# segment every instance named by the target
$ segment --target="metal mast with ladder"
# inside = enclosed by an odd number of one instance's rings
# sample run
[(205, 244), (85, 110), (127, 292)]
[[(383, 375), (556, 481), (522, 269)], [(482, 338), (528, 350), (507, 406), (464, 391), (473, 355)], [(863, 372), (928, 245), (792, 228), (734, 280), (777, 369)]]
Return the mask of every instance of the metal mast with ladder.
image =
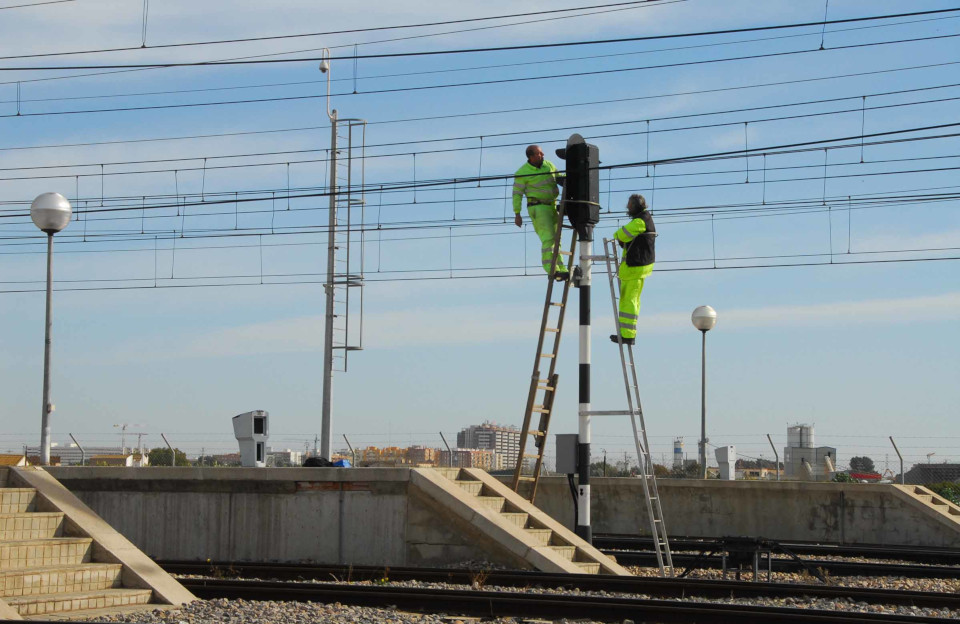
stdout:
[[(572, 264), (572, 259), (577, 242), (577, 231), (573, 229), (569, 251), (561, 251), (565, 202), (561, 201), (558, 208), (558, 218), (546, 296), (542, 316), (533, 371), (531, 378), (520, 437), (518, 455), (511, 488), (519, 493), (520, 481), (532, 483), (526, 493), (529, 501), (534, 502), (542, 466), (551, 416), (558, 380), (556, 369), (569, 292), (573, 279), (574, 266), (569, 266), (569, 278), (563, 282), (559, 300), (554, 299), (555, 286), (559, 284), (554, 279), (560, 255), (568, 256), (568, 264)], [(523, 474), (527, 460), (536, 460), (531, 474)], [(526, 449), (531, 437), (537, 453), (527, 453)], [(549, 351), (544, 351), (548, 334), (552, 335), (553, 341)], [(546, 376), (541, 374), (541, 365), (545, 359), (548, 363)], [(531, 427), (534, 414), (539, 414), (538, 424), (535, 429)]]
[[(640, 397), (633, 347), (621, 341), (619, 327), (615, 326), (621, 365), (625, 385), (628, 411), (592, 412), (596, 415), (629, 415), (636, 449), (643, 492), (659, 568), (662, 576), (674, 576), (672, 557), (665, 526), (655, 473), (653, 467)], [(619, 317), (618, 295), (620, 291), (618, 271), (619, 263), (616, 239), (604, 239), (604, 247), (605, 255), (598, 258), (606, 262), (609, 280), (614, 319)]]
[[(324, 49), (320, 70), (327, 75), (327, 112), (331, 125), (331, 141), (329, 159), (329, 186), (328, 245), (327, 252), (325, 292), (324, 358), (320, 456), (330, 460), (332, 452), (332, 380), (334, 371), (346, 372), (349, 352), (362, 349), (362, 290), (364, 283), (364, 236), (362, 226), (358, 234), (351, 230), (355, 222), (364, 223), (364, 156), (366, 121), (359, 119), (339, 119), (337, 111), (329, 108), (330, 86), (329, 49)], [(360, 318), (351, 326), (351, 318), (356, 315)], [(359, 251), (352, 249), (352, 243), (359, 243)], [(358, 289), (357, 294), (351, 297), (352, 289)]]

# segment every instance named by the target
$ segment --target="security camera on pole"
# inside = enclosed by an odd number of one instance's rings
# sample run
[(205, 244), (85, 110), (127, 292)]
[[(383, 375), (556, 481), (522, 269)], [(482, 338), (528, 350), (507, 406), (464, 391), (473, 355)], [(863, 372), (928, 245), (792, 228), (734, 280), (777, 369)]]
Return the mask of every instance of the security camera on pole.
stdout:
[(579, 275), (576, 271), (573, 276), (574, 284), (580, 289), (579, 304), (579, 375), (578, 477), (578, 517), (576, 523), (576, 535), (591, 543), (590, 509), (590, 409), (591, 405), (590, 390), (590, 300), (591, 286), (593, 230), (599, 219), (599, 151), (597, 146), (585, 142), (580, 134), (573, 134), (568, 139), (566, 148), (557, 150), (557, 155), (566, 161), (565, 180), (562, 199), (565, 203), (564, 209), (572, 225), (576, 228), (580, 242)]
[(50, 415), (54, 408), (50, 400), (50, 376), (52, 313), (52, 270), (53, 238), (54, 234), (64, 229), (69, 223), (72, 217), (72, 208), (68, 200), (61, 193), (42, 193), (32, 202), (30, 211), (31, 219), (38, 228), (48, 235), (47, 246), (46, 309), (43, 384), (42, 417), (40, 451), (40, 465), (49, 465), (51, 444), (50, 433)]

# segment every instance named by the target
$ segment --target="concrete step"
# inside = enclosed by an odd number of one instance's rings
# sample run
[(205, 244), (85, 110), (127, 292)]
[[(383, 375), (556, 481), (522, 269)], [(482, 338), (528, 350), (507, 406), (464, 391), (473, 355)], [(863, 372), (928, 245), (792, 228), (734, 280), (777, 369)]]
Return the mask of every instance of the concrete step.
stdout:
[(533, 537), (539, 545), (548, 545), (554, 533), (550, 529), (546, 529), (524, 528), (525, 532)]
[(457, 480), (460, 474), (460, 468), (448, 467), (435, 467), (433, 469), (445, 477), (451, 480)]
[(93, 540), (89, 538), (54, 538), (31, 540), (11, 540), (0, 542), (0, 570), (8, 570), (49, 566), (74, 565), (90, 561)]
[(35, 510), (36, 492), (33, 488), (4, 488), (0, 490), (0, 514), (11, 513), (21, 513)]
[(587, 574), (598, 574), (600, 570), (600, 564), (595, 562), (581, 562), (575, 561), (574, 565), (581, 569), (582, 573)]
[(56, 566), (4, 571), (0, 573), (0, 598), (21, 597), (39, 594), (100, 590), (120, 587), (122, 565), (107, 563), (87, 563), (70, 566)]
[(463, 489), (471, 494), (475, 495), (479, 495), (484, 485), (480, 482), (476, 481), (455, 480), (455, 482)]
[(552, 545), (547, 547), (559, 555), (563, 558), (567, 560), (572, 562), (576, 554), (576, 546), (558, 546)]
[(85, 610), (148, 604), (153, 592), (148, 589), (105, 589), (103, 590), (59, 593), (55, 594), (41, 594), (7, 599), (6, 602), (22, 616), (36, 616), (56, 613), (81, 612)]
[(522, 512), (501, 512), (501, 516), (508, 521), (520, 528), (525, 528), (529, 518), (529, 514)]
[(59, 536), (62, 531), (64, 514), (59, 512), (25, 512), (19, 513), (0, 514), (0, 540), (19, 540), (49, 538)]
[(493, 510), (499, 512), (503, 510), (505, 504), (505, 500), (503, 497), (495, 496), (477, 496), (477, 501), (485, 507)]

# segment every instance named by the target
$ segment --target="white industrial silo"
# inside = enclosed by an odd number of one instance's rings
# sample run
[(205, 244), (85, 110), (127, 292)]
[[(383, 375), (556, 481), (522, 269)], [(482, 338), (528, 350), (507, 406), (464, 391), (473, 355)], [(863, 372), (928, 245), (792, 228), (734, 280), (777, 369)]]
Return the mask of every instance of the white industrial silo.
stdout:
[(683, 450), (683, 437), (678, 437), (674, 439), (673, 452), (673, 466), (674, 470), (682, 470), (684, 461)]
[(814, 448), (814, 429), (812, 425), (800, 424), (788, 427), (788, 447), (793, 448)]

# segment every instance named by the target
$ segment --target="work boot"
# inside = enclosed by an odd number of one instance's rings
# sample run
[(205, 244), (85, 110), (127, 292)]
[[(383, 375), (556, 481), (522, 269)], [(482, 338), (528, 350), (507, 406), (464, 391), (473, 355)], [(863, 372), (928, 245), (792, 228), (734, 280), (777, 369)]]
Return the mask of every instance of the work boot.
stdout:
[(618, 343), (621, 340), (624, 345), (628, 345), (632, 346), (635, 345), (635, 338), (621, 338), (615, 334), (610, 336), (611, 342)]
[(555, 281), (559, 282), (563, 282), (569, 280), (569, 272), (563, 271), (565, 272), (559, 272), (555, 273), (554, 277)]

